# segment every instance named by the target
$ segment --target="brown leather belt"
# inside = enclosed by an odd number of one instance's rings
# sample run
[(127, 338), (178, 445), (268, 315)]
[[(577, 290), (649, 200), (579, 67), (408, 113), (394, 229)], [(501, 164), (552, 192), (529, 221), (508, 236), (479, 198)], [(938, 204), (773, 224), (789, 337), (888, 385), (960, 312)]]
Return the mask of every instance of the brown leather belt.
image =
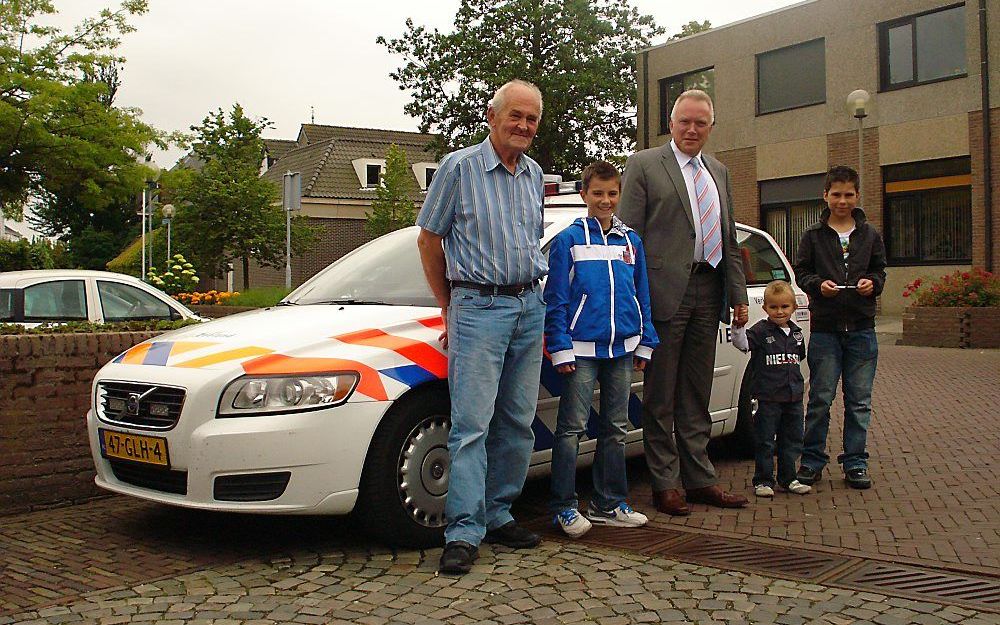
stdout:
[(539, 284), (540, 280), (537, 278), (528, 283), (508, 285), (490, 285), (458, 280), (451, 281), (452, 288), (465, 288), (478, 290), (481, 295), (503, 296), (518, 296), (532, 289)]

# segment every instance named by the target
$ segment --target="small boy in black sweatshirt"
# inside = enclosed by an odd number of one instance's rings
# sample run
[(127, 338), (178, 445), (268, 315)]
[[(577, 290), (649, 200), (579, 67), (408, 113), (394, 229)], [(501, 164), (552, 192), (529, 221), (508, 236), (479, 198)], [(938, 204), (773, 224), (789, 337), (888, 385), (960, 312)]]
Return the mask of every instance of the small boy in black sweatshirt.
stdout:
[[(790, 319), (797, 307), (793, 289), (786, 281), (776, 280), (765, 287), (763, 308), (768, 317), (747, 328), (733, 328), (733, 345), (744, 352), (750, 351), (752, 355), (748, 367), (751, 373), (752, 394), (759, 402), (754, 424), (756, 469), (753, 481), (755, 495), (759, 497), (773, 497), (775, 486), (795, 494), (807, 494), (812, 488), (796, 480), (796, 464), (802, 450), (804, 413), (802, 403), (804, 384), (800, 363), (806, 356), (804, 338), (800, 328)], [(774, 460), (776, 439), (777, 443), (777, 483), (774, 477)]]

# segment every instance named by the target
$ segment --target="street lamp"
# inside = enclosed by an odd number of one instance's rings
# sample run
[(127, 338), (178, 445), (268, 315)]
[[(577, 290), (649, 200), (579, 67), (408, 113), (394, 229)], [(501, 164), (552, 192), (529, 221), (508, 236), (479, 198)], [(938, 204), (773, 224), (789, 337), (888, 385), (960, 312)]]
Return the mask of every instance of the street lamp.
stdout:
[(870, 100), (870, 94), (866, 91), (862, 89), (858, 89), (851, 92), (847, 97), (847, 106), (848, 112), (854, 116), (858, 121), (858, 148), (859, 152), (858, 171), (859, 178), (863, 176), (863, 127), (864, 119), (868, 114), (867, 107)]
[(167, 227), (167, 266), (169, 267), (171, 260), (171, 221), (175, 214), (175, 209), (173, 205), (168, 203), (162, 206), (161, 211), (163, 221)]

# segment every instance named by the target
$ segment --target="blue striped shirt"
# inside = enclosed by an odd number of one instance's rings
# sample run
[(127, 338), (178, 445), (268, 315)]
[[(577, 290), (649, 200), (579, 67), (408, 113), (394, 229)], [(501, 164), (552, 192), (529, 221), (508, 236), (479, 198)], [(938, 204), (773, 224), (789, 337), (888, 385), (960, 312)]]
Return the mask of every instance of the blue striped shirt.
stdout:
[(502, 164), (488, 137), (482, 143), (446, 155), (434, 176), (416, 222), (420, 227), (443, 237), (448, 279), (495, 285), (506, 285), (527, 283), (547, 273), (547, 262), (540, 250), (540, 240), (544, 232), (543, 205), (544, 190), (541, 167), (525, 154), (521, 156), (513, 174)]

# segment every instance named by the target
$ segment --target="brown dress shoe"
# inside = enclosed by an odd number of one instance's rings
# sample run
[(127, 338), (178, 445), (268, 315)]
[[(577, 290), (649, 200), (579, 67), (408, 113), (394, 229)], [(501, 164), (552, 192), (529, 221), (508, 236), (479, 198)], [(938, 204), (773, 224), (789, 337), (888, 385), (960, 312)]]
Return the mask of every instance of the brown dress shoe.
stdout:
[(670, 489), (662, 491), (653, 491), (653, 502), (656, 509), (661, 512), (674, 516), (685, 516), (690, 514), (690, 510), (686, 504), (682, 492), (678, 489)]
[(727, 492), (716, 485), (706, 487), (697, 489), (687, 490), (686, 497), (688, 502), (693, 503), (702, 503), (723, 508), (740, 508), (746, 506), (748, 501), (745, 497)]

